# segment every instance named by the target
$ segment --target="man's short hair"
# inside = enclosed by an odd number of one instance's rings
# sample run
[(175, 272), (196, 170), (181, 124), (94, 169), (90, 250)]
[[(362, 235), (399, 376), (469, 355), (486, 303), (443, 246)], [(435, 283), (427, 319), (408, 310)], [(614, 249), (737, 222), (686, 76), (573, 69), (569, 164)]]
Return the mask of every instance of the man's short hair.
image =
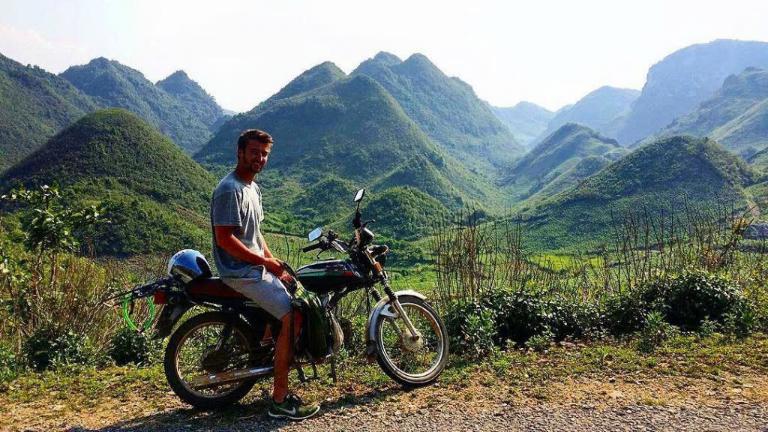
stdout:
[(273, 144), (273, 139), (271, 135), (261, 130), (257, 129), (249, 129), (242, 132), (239, 137), (237, 143), (238, 147), (238, 151), (245, 150), (246, 147), (249, 141), (255, 141), (259, 142), (263, 144)]

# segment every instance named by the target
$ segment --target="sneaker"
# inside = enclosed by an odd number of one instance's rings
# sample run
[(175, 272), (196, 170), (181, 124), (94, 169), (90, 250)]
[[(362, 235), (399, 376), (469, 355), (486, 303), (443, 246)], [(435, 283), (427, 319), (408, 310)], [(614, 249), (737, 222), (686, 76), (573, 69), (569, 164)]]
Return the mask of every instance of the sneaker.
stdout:
[(285, 418), (293, 420), (301, 420), (309, 418), (313, 416), (319, 412), (320, 407), (316, 405), (304, 405), (299, 397), (291, 394), (287, 396), (282, 403), (278, 403), (273, 400), (268, 412), (268, 416), (275, 418)]

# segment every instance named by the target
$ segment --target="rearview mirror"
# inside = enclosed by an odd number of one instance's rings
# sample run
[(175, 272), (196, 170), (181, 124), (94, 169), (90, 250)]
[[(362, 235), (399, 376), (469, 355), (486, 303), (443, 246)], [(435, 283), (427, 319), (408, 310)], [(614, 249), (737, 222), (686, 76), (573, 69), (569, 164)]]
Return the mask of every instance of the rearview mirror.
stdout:
[(322, 233), (322, 229), (323, 228), (319, 227), (311, 231), (308, 235), (309, 242), (310, 241), (314, 241), (321, 237)]
[(354, 199), (354, 202), (360, 202), (363, 198), (365, 194), (365, 188), (358, 190)]

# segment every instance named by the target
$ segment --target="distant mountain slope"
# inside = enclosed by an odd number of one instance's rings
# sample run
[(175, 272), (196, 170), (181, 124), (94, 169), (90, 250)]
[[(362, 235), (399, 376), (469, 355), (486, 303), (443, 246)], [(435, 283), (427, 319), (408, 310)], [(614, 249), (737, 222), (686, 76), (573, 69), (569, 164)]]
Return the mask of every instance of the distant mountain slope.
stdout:
[(162, 80), (157, 82), (156, 86), (164, 90), (169, 94), (173, 96), (184, 105), (187, 110), (191, 113), (211, 130), (224, 114), (223, 110), (218, 104), (213, 97), (208, 94), (198, 83), (193, 80), (183, 71), (179, 70)]
[(288, 98), (323, 86), (344, 78), (347, 75), (332, 62), (324, 62), (307, 70), (292, 80), (277, 93), (268, 99), (267, 102)]
[(350, 76), (367, 75), (380, 83), (398, 102), (409, 117), (415, 121), (424, 132), (442, 147), (467, 163), (476, 162), (502, 165), (522, 154), (524, 150), (511, 133), (492, 112), (489, 106), (478, 98), (470, 86), (457, 78), (447, 76), (424, 56), (416, 53), (404, 61), (391, 54), (380, 53), (373, 58), (363, 62), (352, 72)]
[(0, 54), (0, 173), (44, 144), (50, 137), (82, 116), (96, 108), (95, 103), (65, 80), (38, 67), (26, 67)]
[(401, 240), (415, 240), (432, 230), (435, 220), (435, 216), (446, 212), (446, 208), (437, 200), (417, 189), (410, 187), (394, 187), (386, 190), (382, 193), (374, 195), (371, 199), (367, 200), (362, 211), (366, 216), (377, 220), (387, 222), (382, 228), (381, 233)]
[[(249, 112), (235, 116), (221, 127), (216, 135), (194, 158), (216, 172), (222, 172), (234, 165), (237, 138), (242, 130), (255, 127), (263, 128), (273, 135), (275, 143), (268, 167), (259, 180), (271, 192), (265, 195), (265, 206), (292, 211), (308, 209), (302, 213), (318, 223), (329, 221), (335, 215), (313, 212), (307, 204), (319, 199), (324, 199), (329, 208), (348, 208), (349, 197), (332, 191), (368, 186), (377, 191), (400, 185), (424, 185), (423, 191), (444, 204), (455, 207), (470, 201), (484, 201), (488, 193), (493, 193), (491, 186), (470, 175), (464, 168), (442, 152), (403, 111), (400, 106), (379, 83), (364, 75), (349, 77), (295, 96), (261, 104)], [(316, 189), (315, 185), (330, 181), (328, 188)]]
[[(546, 189), (548, 194), (555, 193), (575, 184), (609, 163), (620, 158), (626, 152), (615, 140), (607, 138), (584, 126), (572, 123), (568, 123), (549, 136), (518, 161), (516, 165), (512, 168), (503, 182), (517, 199), (528, 197)], [(557, 180), (556, 186), (547, 188), (549, 184)], [(580, 163), (588, 157), (590, 162)]]
[(185, 105), (161, 88), (148, 81), (140, 72), (114, 61), (108, 60), (102, 57), (93, 60), (85, 65), (71, 67), (59, 75), (96, 100), (101, 107), (115, 107), (127, 109), (159, 129), (163, 133), (172, 138), (177, 144), (191, 154), (199, 149), (210, 137), (209, 125), (200, 121), (197, 115), (189, 111)]
[(510, 130), (517, 141), (524, 146), (529, 146), (534, 144), (535, 139), (539, 137), (546, 129), (549, 122), (555, 114), (544, 108), (532, 103), (523, 101), (512, 107), (491, 107), (494, 113)]
[(764, 173), (768, 173), (768, 147), (751, 156), (747, 160), (750, 165), (756, 169)]
[(656, 135), (667, 136), (688, 134), (701, 137), (708, 136), (716, 140), (730, 150), (748, 157), (768, 146), (768, 75), (768, 71), (750, 67), (739, 74), (729, 76), (719, 90), (709, 99), (705, 101), (693, 112), (676, 120)]
[(745, 162), (712, 140), (687, 137), (670, 137), (640, 148), (600, 171), (571, 189), (542, 201), (527, 209), (529, 237), (540, 247), (550, 249), (567, 248), (574, 244), (596, 244), (604, 240), (611, 226), (611, 212), (619, 215), (622, 211), (631, 210), (639, 211), (645, 209), (653, 213), (660, 209), (673, 207), (679, 210), (684, 198), (693, 205), (706, 205), (721, 200), (744, 204), (748, 198), (743, 188), (754, 183), (759, 176)]
[(628, 114), (630, 107), (640, 94), (638, 90), (617, 88), (608, 86), (603, 86), (589, 93), (574, 104), (562, 109), (555, 113), (545, 129), (539, 136), (537, 140), (542, 140), (567, 123), (577, 123), (588, 127), (608, 137), (615, 137), (624, 116)]
[(622, 144), (629, 145), (658, 131), (669, 124), (675, 119), (692, 111), (702, 102), (711, 97), (723, 84), (723, 80), (730, 75), (739, 73), (749, 66), (764, 68), (768, 67), (768, 43), (731, 40), (717, 40), (709, 43), (693, 45), (674, 52), (649, 69), (646, 83), (639, 98), (635, 102), (624, 124), (617, 137)]
[(211, 175), (187, 156), (173, 143), (135, 115), (121, 109), (109, 109), (95, 112), (84, 117), (52, 138), (46, 145), (6, 172), (0, 179), (3, 191), (21, 185), (31, 188), (46, 184), (59, 186), (71, 200), (86, 202), (103, 201), (109, 206), (112, 223), (97, 235), (97, 251), (117, 255), (156, 252), (171, 253), (177, 248), (198, 246), (209, 230), (207, 217), (210, 195), (216, 182)]

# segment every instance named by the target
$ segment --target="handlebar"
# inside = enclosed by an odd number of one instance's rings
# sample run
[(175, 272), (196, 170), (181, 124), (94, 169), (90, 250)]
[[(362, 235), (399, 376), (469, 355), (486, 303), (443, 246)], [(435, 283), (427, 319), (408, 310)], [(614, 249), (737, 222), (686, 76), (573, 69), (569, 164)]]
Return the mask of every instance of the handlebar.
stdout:
[(322, 248), (322, 244), (320, 243), (315, 243), (315, 244), (305, 247), (301, 250), (304, 252), (308, 252), (313, 250)]

